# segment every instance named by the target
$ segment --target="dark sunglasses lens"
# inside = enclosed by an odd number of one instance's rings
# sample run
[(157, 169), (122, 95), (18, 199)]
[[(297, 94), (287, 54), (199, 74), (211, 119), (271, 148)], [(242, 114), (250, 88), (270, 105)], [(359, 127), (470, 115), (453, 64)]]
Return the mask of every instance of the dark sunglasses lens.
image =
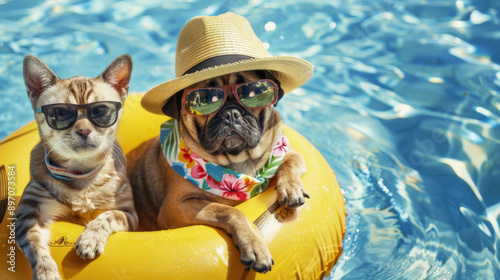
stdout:
[(213, 113), (219, 109), (222, 105), (224, 100), (224, 93), (222, 89), (199, 89), (191, 91), (186, 95), (185, 102), (185, 108), (191, 113), (197, 115), (204, 115)]
[(236, 91), (237, 91), (238, 97), (241, 103), (248, 107), (253, 108), (263, 107), (270, 105), (274, 101), (275, 97), (275, 87), (271, 82), (267, 81), (255, 81), (239, 86)]
[(117, 118), (117, 111), (115, 105), (111, 103), (99, 102), (94, 105), (90, 108), (88, 112), (89, 114), (89, 118), (97, 125), (101, 127), (108, 127), (112, 125), (116, 122)]
[(58, 106), (53, 106), (48, 109), (46, 118), (49, 126), (54, 129), (63, 130), (61, 129), (66, 129), (72, 126), (76, 120), (77, 116), (77, 111), (72, 107), (62, 105)]

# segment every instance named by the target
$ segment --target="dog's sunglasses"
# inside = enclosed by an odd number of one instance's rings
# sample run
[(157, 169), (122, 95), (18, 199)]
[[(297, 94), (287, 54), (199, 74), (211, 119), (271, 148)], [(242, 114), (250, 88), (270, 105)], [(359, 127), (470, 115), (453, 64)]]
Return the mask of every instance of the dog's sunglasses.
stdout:
[(96, 126), (105, 128), (113, 125), (117, 120), (118, 112), (121, 108), (121, 103), (114, 101), (101, 101), (92, 103), (80, 105), (64, 103), (44, 105), (34, 111), (37, 113), (44, 113), (48, 126), (55, 130), (64, 130), (73, 126), (78, 119), (78, 109), (84, 109), (86, 113), (86, 116), (91, 123)]
[(230, 92), (232, 92), (235, 98), (240, 105), (249, 109), (257, 109), (266, 107), (275, 103), (278, 99), (278, 87), (276, 83), (268, 79), (263, 79), (250, 82), (238, 84), (226, 85), (219, 87), (213, 87), (189, 89), (184, 90), (184, 92), (181, 103), (184, 109), (189, 115), (206, 115), (216, 113), (224, 104)]

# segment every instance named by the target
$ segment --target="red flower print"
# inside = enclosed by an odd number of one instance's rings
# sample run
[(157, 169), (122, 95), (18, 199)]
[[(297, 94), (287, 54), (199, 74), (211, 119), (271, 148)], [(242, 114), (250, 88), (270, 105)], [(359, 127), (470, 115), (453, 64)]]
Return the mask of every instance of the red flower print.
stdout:
[(278, 143), (277, 143), (273, 149), (273, 156), (276, 157), (283, 157), (286, 153), (288, 149), (289, 145), (289, 140), (284, 136), (282, 136)]
[(203, 168), (204, 167), (197, 162), (196, 162), (194, 166), (191, 170), (191, 176), (195, 179), (201, 179), (206, 177), (207, 175), (206, 170)]
[(244, 180), (240, 179), (235, 176), (231, 174), (224, 174), (221, 182), (219, 186), (214, 185), (212, 188), (221, 189), (223, 192), (222, 196), (230, 199), (242, 201), (247, 199), (247, 194), (243, 191), (246, 191), (247, 187)]
[(209, 175), (206, 177), (206, 181), (210, 188), (214, 189), (218, 189), (221, 190), (220, 182), (219, 182)]
[(179, 144), (179, 149), (178, 160), (186, 164), (186, 168), (190, 169), (191, 168), (195, 165), (195, 161), (193, 157), (193, 155), (197, 157), (194, 153), (192, 155), (190, 148), (186, 145), (185, 145), (183, 141), (180, 141)]

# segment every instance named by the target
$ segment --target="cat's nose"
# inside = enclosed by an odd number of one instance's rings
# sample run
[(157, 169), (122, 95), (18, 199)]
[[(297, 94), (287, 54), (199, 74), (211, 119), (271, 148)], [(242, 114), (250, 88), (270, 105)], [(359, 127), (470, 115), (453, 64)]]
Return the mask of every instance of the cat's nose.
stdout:
[(89, 129), (78, 129), (77, 132), (83, 139), (87, 139), (89, 134), (90, 134), (91, 130)]
[(74, 128), (75, 132), (83, 139), (86, 140), (89, 136), (89, 134), (93, 131), (92, 126), (92, 125), (88, 119), (86, 118), (82, 118), (75, 123)]

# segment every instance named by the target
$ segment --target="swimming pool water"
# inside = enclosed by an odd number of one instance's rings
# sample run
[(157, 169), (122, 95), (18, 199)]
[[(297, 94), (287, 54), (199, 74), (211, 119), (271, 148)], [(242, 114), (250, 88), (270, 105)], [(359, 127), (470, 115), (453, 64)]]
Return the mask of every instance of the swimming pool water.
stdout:
[(347, 203), (348, 218), (342, 256), (329, 277), (333, 279), (500, 279), (499, 227), (500, 217), (500, 36), (500, 2), (483, 0), (441, 0), (429, 1), (391, 0), (265, 1), (261, 0), (213, 1), (63, 1), (14, 1), (2, 0), (0, 4), (0, 140), (34, 118), (24, 87), (22, 76), (22, 61), (25, 54), (33, 54), (41, 58), (62, 78), (78, 75), (96, 76), (116, 57), (124, 53), (130, 53), (135, 61), (130, 91), (144, 91), (164, 81), (174, 78), (175, 45), (179, 30), (191, 17), (232, 11), (248, 18), (257, 33), (272, 55), (293, 55), (306, 59), (316, 66), (314, 76), (307, 84), (285, 97), (277, 107), (285, 122), (307, 137), (325, 156), (338, 178)]

